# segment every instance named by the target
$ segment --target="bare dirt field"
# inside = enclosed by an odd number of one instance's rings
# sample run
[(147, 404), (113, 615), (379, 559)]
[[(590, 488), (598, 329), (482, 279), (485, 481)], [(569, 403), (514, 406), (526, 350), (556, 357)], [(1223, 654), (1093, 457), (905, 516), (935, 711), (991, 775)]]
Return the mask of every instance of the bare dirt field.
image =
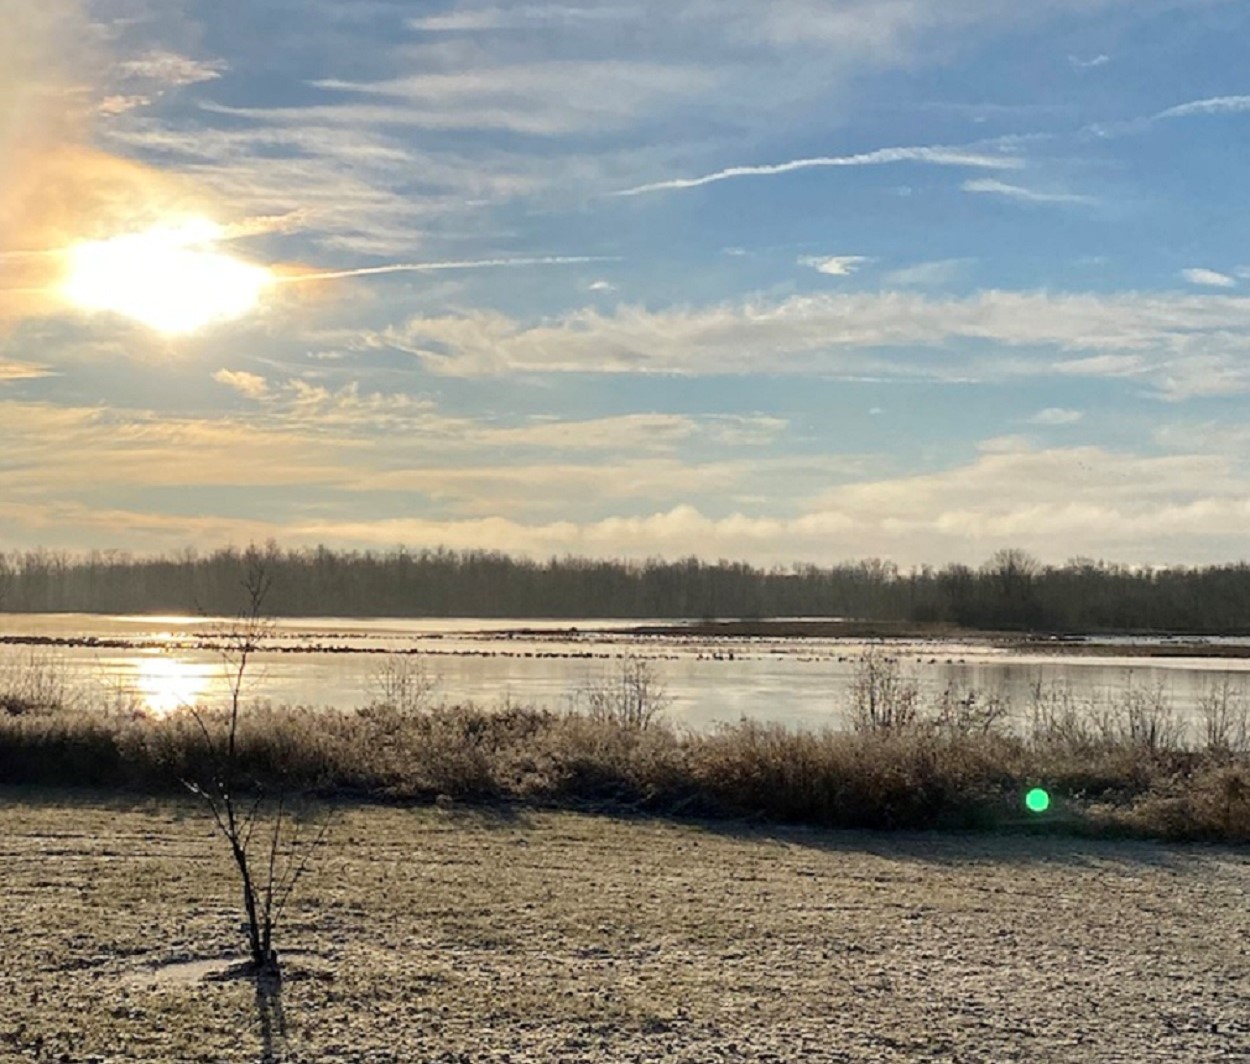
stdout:
[(743, 1061), (1204, 1062), (1250, 1060), (1250, 873), (1244, 853), (1225, 849), (1028, 836), (886, 835), (619, 820), (570, 814), (449, 809), (348, 808), (340, 811), (278, 934), (286, 975), (280, 994), (261, 996), (247, 979), (208, 979), (241, 944), (235, 888), (226, 856), (198, 806), (0, 790), (0, 1061), (257, 1061), (269, 1046), (273, 1059), (301, 1062)]

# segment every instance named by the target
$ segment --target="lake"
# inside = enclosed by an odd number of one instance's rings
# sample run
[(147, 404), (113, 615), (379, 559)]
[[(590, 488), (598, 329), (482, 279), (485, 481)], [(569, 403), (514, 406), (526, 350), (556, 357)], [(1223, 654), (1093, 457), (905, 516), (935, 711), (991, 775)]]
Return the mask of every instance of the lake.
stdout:
[[(1080, 700), (1115, 701), (1128, 687), (1162, 692), (1182, 715), (1190, 716), (1203, 690), (1226, 682), (1237, 692), (1250, 694), (1250, 659), (1191, 656), (1152, 658), (1131, 655), (1128, 643), (1096, 656), (1062, 651), (1023, 651), (981, 640), (909, 639), (868, 642), (862, 639), (737, 637), (678, 632), (641, 636), (628, 631), (648, 622), (445, 619), (349, 619), (322, 617), (275, 621), (264, 651), (256, 654), (245, 675), (244, 698), (350, 709), (370, 702), (386, 653), (416, 653), (436, 684), (436, 698), (493, 705), (508, 701), (565, 709), (631, 655), (652, 660), (670, 699), (666, 715), (677, 724), (701, 730), (746, 716), (807, 729), (841, 725), (858, 661), (870, 645), (884, 646), (928, 698), (948, 690), (1006, 697), (1022, 713), (1036, 685), (1067, 687)], [(14, 675), (35, 665), (51, 668), (87, 700), (133, 699), (151, 712), (164, 713), (186, 704), (224, 702), (230, 691), (221, 651), (212, 648), (231, 621), (213, 618), (52, 614), (0, 614), (0, 669)]]

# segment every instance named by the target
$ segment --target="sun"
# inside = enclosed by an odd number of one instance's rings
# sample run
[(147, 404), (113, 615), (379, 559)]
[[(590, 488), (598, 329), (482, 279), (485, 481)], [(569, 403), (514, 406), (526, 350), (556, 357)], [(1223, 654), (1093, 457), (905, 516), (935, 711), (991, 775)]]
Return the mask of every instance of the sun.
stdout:
[(189, 334), (213, 323), (237, 318), (251, 311), (273, 279), (270, 270), (235, 257), (217, 249), (225, 230), (207, 219), (195, 218), (172, 224), (159, 226), (140, 232), (80, 243), (68, 249), (67, 273), (60, 292), (66, 300), (83, 310), (110, 312), (130, 318), (166, 335)]

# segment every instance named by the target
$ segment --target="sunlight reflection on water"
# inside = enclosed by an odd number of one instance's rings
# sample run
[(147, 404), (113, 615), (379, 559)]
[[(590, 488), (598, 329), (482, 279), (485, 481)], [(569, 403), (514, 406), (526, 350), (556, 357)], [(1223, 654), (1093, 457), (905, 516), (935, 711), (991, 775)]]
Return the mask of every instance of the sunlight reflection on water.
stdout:
[[(683, 636), (662, 639), (594, 629), (603, 622), (297, 618), (278, 622), (264, 649), (250, 660), (243, 688), (243, 699), (350, 709), (373, 697), (371, 678), (389, 651), (417, 652), (437, 684), (435, 698), (495, 705), (506, 700), (563, 709), (626, 653), (655, 659), (672, 701), (666, 714), (675, 724), (701, 730), (745, 716), (801, 728), (841, 725), (863, 640), (760, 638), (728, 642), (721, 637)], [(93, 697), (116, 695), (118, 702), (163, 715), (189, 705), (222, 706), (229, 703), (230, 686), (213, 619), (0, 614), (0, 633), (56, 640), (74, 638), (109, 642), (43, 646), (38, 653), (54, 660), (64, 681)], [(1250, 659), (1094, 657), (1061, 653), (1012, 653), (1000, 647), (936, 640), (891, 642), (905, 676), (913, 677), (927, 700), (947, 689), (1006, 697), (1022, 715), (1037, 685), (1070, 688), (1078, 698), (1113, 701), (1130, 687), (1148, 692), (1158, 686), (1183, 717), (1191, 714), (1207, 685), (1228, 682), (1250, 702)], [(11, 648), (20, 657), (28, 653), (24, 647)]]
[(146, 711), (159, 715), (166, 715), (182, 707), (195, 706), (204, 699), (213, 682), (213, 666), (172, 657), (157, 651), (153, 651), (117, 663), (115, 677), (121, 689), (133, 691)]

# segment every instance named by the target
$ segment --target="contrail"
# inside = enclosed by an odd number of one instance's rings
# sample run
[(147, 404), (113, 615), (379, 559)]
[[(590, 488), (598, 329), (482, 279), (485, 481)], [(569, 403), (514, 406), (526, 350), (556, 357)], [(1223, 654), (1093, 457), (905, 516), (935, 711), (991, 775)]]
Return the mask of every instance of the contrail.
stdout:
[[(341, 270), (326, 270), (313, 272), (284, 274), (278, 273), (271, 276), (271, 284), (295, 284), (313, 281), (330, 280), (408, 272), (417, 273), (485, 268), (590, 264), (622, 261), (620, 256), (546, 256), (542, 257), (508, 258), (418, 263), (401, 263)], [(61, 255), (68, 249), (0, 251), (0, 262), (10, 259), (27, 259)], [(32, 287), (0, 287), (0, 292), (8, 294), (40, 294), (52, 290), (46, 286)]]
[(344, 270), (334, 270), (275, 277), (276, 283), (299, 283), (307, 281), (340, 279), (406, 272), (428, 272), (482, 268), (548, 265), (571, 265), (622, 261), (616, 256), (550, 256), (540, 257), (393, 264)]
[(1250, 96), (1242, 95), (1207, 98), (1193, 101), (1171, 107), (1152, 116), (1152, 120), (1206, 114), (1223, 114), (1243, 112), (1250, 109)]
[(1016, 157), (983, 153), (960, 148), (931, 146), (885, 148), (853, 155), (805, 158), (775, 164), (738, 166), (693, 178), (679, 178), (646, 184), (610, 193), (617, 197), (634, 196), (658, 191), (688, 189), (740, 177), (777, 175), (810, 168), (869, 166), (911, 161), (938, 165), (993, 169), (1018, 169), (1023, 163)]

